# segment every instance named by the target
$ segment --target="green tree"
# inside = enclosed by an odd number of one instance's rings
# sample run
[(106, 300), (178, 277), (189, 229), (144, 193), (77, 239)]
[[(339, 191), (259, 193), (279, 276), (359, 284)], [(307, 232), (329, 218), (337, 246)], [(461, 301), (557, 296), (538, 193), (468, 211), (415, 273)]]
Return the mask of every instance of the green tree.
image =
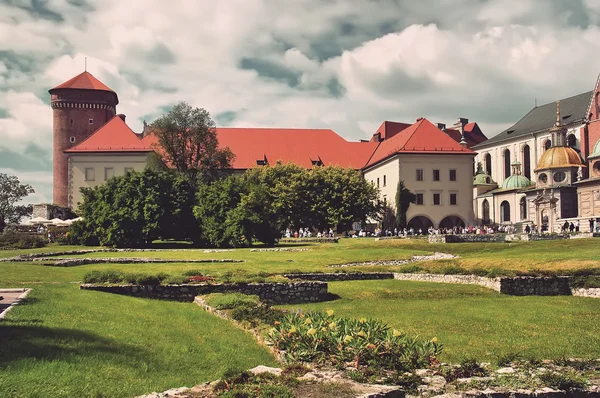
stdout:
[(396, 203), (396, 224), (398, 228), (402, 229), (406, 227), (407, 223), (406, 215), (409, 208), (410, 204), (416, 202), (416, 195), (406, 188), (403, 181), (399, 181), (397, 188), (396, 197), (395, 199)]
[(229, 148), (219, 148), (215, 123), (211, 118), (209, 112), (202, 108), (193, 108), (185, 102), (180, 102), (167, 114), (154, 121), (151, 125), (152, 132), (158, 139), (158, 151), (162, 156), (165, 164), (190, 177), (191, 181), (196, 182), (198, 178), (204, 181), (211, 181), (220, 176), (223, 169), (231, 168), (231, 162), (234, 157)]
[(0, 233), (3, 232), (7, 224), (20, 222), (21, 218), (25, 216), (31, 215), (32, 210), (31, 206), (16, 205), (16, 203), (30, 194), (34, 193), (34, 189), (29, 184), (21, 184), (19, 180), (16, 176), (10, 176), (6, 174), (0, 173)]
[(91, 242), (95, 239), (102, 245), (124, 247), (147, 245), (157, 238), (199, 241), (200, 233), (198, 224), (193, 216), (193, 208), (195, 200), (195, 190), (187, 177), (182, 174), (170, 172), (159, 172), (147, 169), (142, 172), (130, 172), (125, 175), (109, 179), (106, 183), (95, 187), (82, 189), (83, 201), (78, 209), (85, 223), (74, 229), (73, 233), (86, 231), (85, 236), (72, 238), (75, 240)]

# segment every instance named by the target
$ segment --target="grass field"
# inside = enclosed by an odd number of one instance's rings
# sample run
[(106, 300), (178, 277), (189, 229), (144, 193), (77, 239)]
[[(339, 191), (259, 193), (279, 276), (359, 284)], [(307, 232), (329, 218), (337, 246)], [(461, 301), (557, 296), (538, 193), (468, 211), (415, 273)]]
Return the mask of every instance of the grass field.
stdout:
[[(420, 263), (421, 267), (434, 271), (453, 264), (467, 269), (482, 268), (508, 271), (563, 270), (566, 274), (580, 268), (600, 268), (600, 252), (597, 238), (564, 241), (434, 245), (422, 240), (378, 240), (366, 239), (343, 239), (337, 244), (291, 246), (311, 249), (303, 252), (252, 252), (248, 249), (219, 253), (204, 253), (200, 250), (120, 253), (93, 253), (92, 257), (154, 257), (174, 260), (165, 264), (99, 264), (61, 268), (32, 263), (0, 263), (0, 287), (33, 287), (28, 302), (15, 308), (0, 325), (0, 397), (77, 396), (83, 397), (132, 396), (216, 379), (228, 367), (250, 368), (258, 364), (274, 365), (274, 359), (247, 334), (191, 304), (155, 301), (79, 290), (78, 283), (88, 271), (113, 269), (126, 272), (165, 273), (177, 274), (194, 268), (213, 275), (240, 268), (249, 272), (328, 271), (328, 265), (373, 260), (397, 260), (439, 251), (459, 255), (458, 259)], [(304, 308), (334, 309), (339, 315), (380, 318), (394, 327), (429, 338), (436, 337), (445, 345), (444, 359), (454, 361), (469, 356), (493, 362), (498, 355), (518, 351), (539, 358), (552, 358), (564, 356), (600, 357), (600, 300), (574, 297), (513, 297), (500, 295), (480, 287), (385, 280), (330, 283), (330, 291), (341, 297), (336, 301), (300, 306)], [(178, 259), (241, 258), (243, 263), (185, 264)], [(0, 251), (0, 258), (34, 252), (62, 251), (81, 247), (52, 246), (48, 248), (18, 251)], [(400, 269), (396, 267), (353, 267), (346, 270), (379, 271)]]

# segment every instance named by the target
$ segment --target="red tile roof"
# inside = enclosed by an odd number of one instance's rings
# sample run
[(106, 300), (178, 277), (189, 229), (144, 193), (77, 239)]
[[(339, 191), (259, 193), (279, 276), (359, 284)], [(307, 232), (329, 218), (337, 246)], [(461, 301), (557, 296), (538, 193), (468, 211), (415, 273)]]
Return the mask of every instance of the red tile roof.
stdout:
[(99, 90), (113, 92), (115, 91), (112, 90), (103, 83), (96, 78), (91, 74), (86, 71), (55, 87), (50, 90), (61, 89), (78, 89)]
[[(349, 142), (331, 130), (325, 129), (291, 129), (269, 128), (216, 128), (220, 148), (229, 147), (235, 156), (232, 165), (234, 169), (248, 169), (256, 166), (258, 160), (266, 160), (269, 164), (273, 165), (280, 161), (284, 163), (294, 163), (306, 168), (313, 168), (313, 162), (320, 162), (324, 165), (336, 165), (356, 169), (360, 169), (366, 165), (378, 144), (377, 142)], [(152, 146), (156, 141), (156, 137), (151, 134), (141, 140), (148, 146)]]
[(381, 140), (389, 139), (411, 125), (407, 123), (394, 122), (390, 121), (384, 121), (373, 135), (371, 141), (377, 141), (377, 135), (379, 134), (380, 141)]
[[(467, 144), (469, 148), (482, 142), (488, 139), (487, 138), (480, 129), (476, 122), (472, 122), (465, 125), (464, 130), (464, 137)], [(447, 134), (457, 142), (461, 142), (461, 136), (460, 131), (453, 128), (448, 128), (443, 130)]]
[(70, 153), (93, 152), (149, 152), (153, 150), (147, 143), (140, 139), (118, 115), (112, 118), (89, 137), (74, 147), (64, 152)]
[(467, 154), (476, 154), (472, 150), (465, 148), (459, 144), (449, 136), (440, 130), (434, 125), (426, 119), (421, 119), (416, 123), (405, 129), (389, 139), (382, 141), (369, 162), (368, 166), (373, 165), (385, 159), (398, 153), (413, 153), (436, 154), (444, 153)]

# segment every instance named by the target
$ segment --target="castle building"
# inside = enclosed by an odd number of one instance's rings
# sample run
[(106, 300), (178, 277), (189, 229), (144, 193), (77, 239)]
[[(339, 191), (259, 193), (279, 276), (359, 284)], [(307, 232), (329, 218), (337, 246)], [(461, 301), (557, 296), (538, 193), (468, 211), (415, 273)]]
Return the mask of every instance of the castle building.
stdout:
[(473, 183), (473, 208), (478, 224), (513, 224), (523, 229), (527, 224), (545, 232), (558, 232), (565, 223), (578, 222), (581, 231), (590, 231), (600, 220), (600, 93), (599, 88), (600, 76), (594, 90), (534, 108), (512, 126), (495, 136), (471, 147), (478, 152), (475, 158), (478, 168)]
[[(332, 165), (361, 170), (366, 179), (380, 188), (383, 201), (394, 207), (398, 182), (403, 180), (406, 187), (417, 194), (417, 203), (409, 208), (408, 219), (411, 226), (425, 230), (428, 226), (447, 227), (472, 224), (475, 220), (472, 207), (473, 158), (477, 155), (470, 147), (487, 139), (476, 123), (460, 117), (451, 129), (442, 124), (435, 125), (421, 117), (414, 124), (385, 121), (369, 140), (351, 143), (330, 129), (240, 128), (216, 128), (220, 148), (229, 147), (234, 155), (231, 172), (240, 172), (263, 165), (291, 162), (307, 168)], [(126, 123), (126, 116), (116, 112), (118, 95), (88, 72), (83, 73), (50, 90), (54, 119), (54, 204), (75, 209), (82, 200), (80, 189), (101, 184), (109, 178), (145, 168), (157, 142), (156, 137), (146, 129), (140, 135), (133, 132)]]

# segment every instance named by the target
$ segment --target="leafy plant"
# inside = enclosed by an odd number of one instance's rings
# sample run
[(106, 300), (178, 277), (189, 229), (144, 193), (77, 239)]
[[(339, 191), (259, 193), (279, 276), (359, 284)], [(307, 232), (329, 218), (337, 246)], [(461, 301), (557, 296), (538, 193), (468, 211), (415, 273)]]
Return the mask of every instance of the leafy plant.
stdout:
[(390, 370), (409, 370), (429, 365), (442, 352), (442, 347), (435, 338), (429, 341), (423, 341), (396, 330), (391, 330), (388, 326), (377, 320), (369, 319), (337, 318), (330, 313), (316, 312), (294, 312), (287, 315), (270, 331), (268, 338), (276, 349), (284, 351), (287, 358), (293, 361), (314, 362), (331, 365), (352, 362), (357, 369), (361, 365)]
[(549, 387), (560, 390), (564, 390), (566, 391), (576, 389), (582, 389), (586, 387), (587, 383), (584, 378), (573, 373), (546, 372), (539, 375), (540, 381)]
[(221, 310), (230, 309), (245, 305), (259, 305), (259, 297), (255, 295), (247, 295), (240, 293), (213, 293), (203, 297), (207, 304), (211, 306)]

